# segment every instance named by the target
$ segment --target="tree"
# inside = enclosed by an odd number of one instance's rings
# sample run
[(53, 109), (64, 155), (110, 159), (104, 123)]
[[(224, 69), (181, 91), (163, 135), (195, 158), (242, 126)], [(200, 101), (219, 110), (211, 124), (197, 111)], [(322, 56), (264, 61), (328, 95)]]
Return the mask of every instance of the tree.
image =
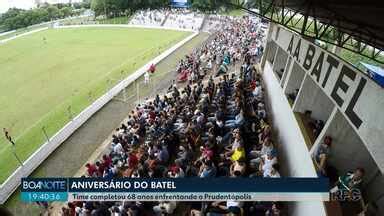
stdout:
[(12, 8), (10, 9), (0, 17), (0, 26), (7, 31), (19, 28), (21, 28), (55, 19), (61, 18), (69, 16), (73, 14), (73, 9), (70, 7), (64, 7), (59, 10), (56, 6), (48, 5), (45, 4), (37, 8), (29, 10), (24, 10)]
[(50, 6), (47, 7), (47, 9), (48, 15), (51, 20), (54, 19), (56, 19), (60, 17), (59, 14), (59, 9), (55, 6), (50, 5)]
[(108, 17), (115, 16), (119, 16), (122, 14), (133, 5), (137, 1), (119, 0), (92, 0), (91, 3), (91, 8), (95, 13), (96, 16), (102, 15), (106, 15)]
[(192, 8), (193, 8), (203, 11), (208, 11), (213, 9), (213, 5), (214, 5), (212, 0), (194, 0), (192, 3)]
[(62, 18), (67, 17), (72, 15), (72, 9), (69, 7), (64, 7), (60, 9), (60, 12), (62, 16)]
[(92, 0), (91, 3), (91, 9), (95, 12), (95, 16), (99, 16), (100, 15), (108, 13), (106, 11), (106, 0)]
[(10, 8), (7, 12), (2, 14), (0, 18), (0, 24), (2, 24), (8, 19), (15, 17), (20, 14), (20, 13), (25, 10), (14, 8)]

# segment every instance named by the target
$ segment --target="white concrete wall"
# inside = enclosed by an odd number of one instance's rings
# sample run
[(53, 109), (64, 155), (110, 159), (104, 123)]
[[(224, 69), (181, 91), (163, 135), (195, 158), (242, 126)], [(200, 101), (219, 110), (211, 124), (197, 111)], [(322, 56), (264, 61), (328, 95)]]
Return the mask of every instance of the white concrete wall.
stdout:
[(281, 78), (282, 78), (285, 72), (283, 72), (282, 74), (281, 69), (284, 71), (288, 57), (288, 55), (284, 50), (279, 47), (278, 47), (274, 64), (273, 65), (273, 71), (277, 74), (281, 76)]
[[(329, 119), (330, 123), (328, 127), (324, 129), (324, 133), (320, 134), (318, 142), (322, 141), (324, 136), (328, 135), (332, 137), (332, 143), (329, 160), (329, 164), (335, 167), (340, 171), (340, 175), (357, 167), (362, 167), (369, 171), (377, 170), (377, 166), (370, 154), (356, 132), (352, 128), (342, 113), (337, 109), (336, 114)], [(369, 179), (373, 173), (369, 172), (366, 177)], [(316, 147), (318, 144), (316, 142)]]
[(374, 202), (379, 207), (379, 211), (378, 215), (384, 215), (384, 177), (356, 132), (352, 128), (348, 121), (338, 108), (335, 107), (329, 119), (319, 137), (316, 141), (311, 150), (311, 154), (313, 154), (321, 143), (325, 136), (329, 135), (333, 138), (333, 142), (330, 153), (329, 164), (334, 167), (339, 171), (339, 176), (358, 167), (362, 167), (367, 171), (363, 183), (363, 192), (366, 203), (370, 203), (370, 205)]
[(377, 169), (377, 174), (371, 179), (366, 181), (366, 183), (364, 186), (365, 191), (367, 195), (367, 199), (366, 202), (369, 202), (369, 205), (372, 205), (372, 201), (378, 207), (377, 212), (378, 210), (377, 215), (384, 215), (384, 187), (383, 189), (384, 181), (384, 177), (382, 173), (378, 170)]
[(325, 123), (329, 117), (334, 107), (333, 103), (325, 94), (314, 82), (308, 75), (306, 75), (297, 97), (293, 106), (293, 111), (303, 113), (307, 110), (313, 111), (311, 117), (318, 120), (323, 120)]
[(293, 63), (292, 67), (290, 71), (287, 71), (287, 80), (283, 88), (284, 93), (287, 94), (293, 93), (296, 89), (300, 89), (301, 86), (305, 76), (305, 73), (296, 62), (293, 62)]
[[(288, 101), (284, 94), (276, 77), (272, 70), (270, 63), (266, 62), (264, 69), (262, 74), (266, 90), (268, 107), (270, 108), (269, 112), (273, 122), (273, 127), (277, 138), (276, 143), (279, 150), (279, 158), (283, 170), (287, 176), (294, 177), (317, 177), (316, 172), (303, 137)], [(322, 216), (326, 215), (324, 207), (322, 202), (296, 202), (294, 203), (290, 203), (289, 207), (291, 215), (298, 216)]]
[[(301, 70), (308, 74), (330, 99), (340, 110), (354, 130), (357, 132), (360, 137), (382, 172), (384, 171), (384, 150), (383, 146), (384, 134), (384, 116), (383, 112), (384, 102), (384, 89), (368, 77), (368, 76), (333, 54), (310, 42), (302, 38), (298, 35), (284, 28), (275, 25), (271, 28), (273, 33), (269, 35), (269, 40), (273, 40), (280, 47), (292, 56), (295, 63), (294, 68), (298, 65)], [(289, 84), (286, 90), (291, 90)], [(293, 68), (292, 72), (297, 71)]]
[(323, 203), (319, 202), (305, 201), (307, 202), (301, 202), (291, 203), (287, 204), (290, 206), (289, 211), (289, 215), (294, 216), (316, 216), (323, 215), (323, 216), (327, 215), (325, 212)]
[(280, 84), (282, 88), (283, 88), (285, 84), (289, 73), (292, 68), (292, 64), (293, 66), (292, 62), (293, 62), (291, 57), (288, 57), (284, 71), (285, 71), (281, 80)]
[[(262, 74), (266, 90), (268, 104), (270, 109), (269, 112), (273, 120), (273, 124), (274, 128), (277, 132), (277, 142), (278, 146), (281, 150), (279, 154), (283, 156), (287, 163), (283, 167), (288, 167), (289, 171), (286, 173), (290, 176), (295, 177), (317, 177), (316, 172), (310, 157), (308, 151), (305, 141), (286, 97), (283, 93), (278, 81), (275, 76), (269, 63), (267, 62)], [(300, 154), (300, 158), (296, 156)]]
[[(384, 215), (384, 178), (382, 173), (384, 169), (384, 150), (383, 146), (384, 134), (384, 116), (383, 112), (384, 102), (384, 89), (360, 71), (334, 55), (282, 27), (273, 25), (268, 38), (271, 44), (275, 43), (288, 53), (293, 60), (292, 69), (287, 74), (283, 89), (288, 94), (300, 85), (301, 87), (299, 98), (294, 107), (297, 111), (303, 111), (305, 106), (313, 107), (325, 103), (325, 107), (318, 108), (326, 110), (321, 118), (325, 118), (331, 113), (324, 129), (319, 136), (311, 150), (312, 154), (326, 134), (331, 135), (334, 140), (330, 157), (330, 164), (336, 167), (341, 174), (358, 167), (364, 167), (367, 171), (364, 181), (363, 188), (368, 202), (374, 202), (379, 207), (380, 215)], [(264, 71), (264, 77), (267, 82), (272, 109), (277, 106), (281, 113), (272, 110), (273, 117), (279, 122), (276, 127), (286, 130), (293, 130), (282, 128), (280, 118), (290, 118), (282, 115), (291, 115), (281, 103), (277, 103), (278, 99), (271, 99), (275, 90), (271, 90), (271, 75), (267, 75), (266, 71), (271, 66), (265, 66)], [(291, 154), (290, 149), (282, 147), (287, 163), (292, 166), (290, 157), (301, 155), (297, 158), (305, 157), (302, 163), (306, 163), (306, 153)], [(312, 206), (301, 205), (292, 207), (293, 212), (311, 210)], [(293, 141), (284, 141), (295, 136), (285, 136), (284, 131), (278, 130), (279, 137), (284, 137), (283, 142), (288, 144)], [(300, 74), (305, 73), (306, 81), (302, 82)], [(319, 90), (323, 93), (319, 100), (309, 98), (320, 96)], [(314, 113), (320, 116), (320, 109)], [(304, 165), (296, 164), (297, 168)], [(285, 127), (294, 126), (286, 124)], [(324, 95), (329, 99), (325, 100)]]
[(266, 57), (267, 60), (271, 62), (273, 62), (276, 55), (277, 49), (276, 43), (274, 41), (270, 41), (268, 45), (267, 44), (268, 49), (267, 47), (268, 51)]

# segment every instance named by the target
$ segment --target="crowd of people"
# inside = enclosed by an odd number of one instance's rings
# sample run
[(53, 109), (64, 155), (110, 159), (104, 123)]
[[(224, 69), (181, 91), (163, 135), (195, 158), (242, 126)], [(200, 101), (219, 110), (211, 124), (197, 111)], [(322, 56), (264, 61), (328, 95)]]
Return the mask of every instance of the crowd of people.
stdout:
[[(112, 138), (108, 153), (103, 155), (98, 161), (86, 165), (86, 176), (110, 178), (120, 177), (141, 178), (187, 178), (191, 177), (210, 178), (221, 177), (244, 178), (280, 178), (278, 153), (273, 142), (272, 131), (268, 121), (268, 114), (265, 106), (262, 80), (254, 65), (262, 51), (261, 43), (255, 42), (261, 38), (256, 23), (246, 17), (233, 19), (224, 24), (224, 28), (215, 33), (212, 40), (181, 62), (177, 69), (181, 71), (191, 67), (190, 77), (196, 72), (202, 75), (191, 79), (182, 90), (173, 85), (167, 94), (162, 96), (158, 95), (154, 98), (136, 106), (129, 114), (127, 121), (117, 128)], [(282, 215), (282, 203), (266, 202), (244, 202), (229, 200), (225, 202), (139, 202), (72, 202), (62, 209), (63, 215), (193, 215)], [(219, 69), (224, 65), (242, 65), (239, 69), (231, 73)], [(207, 67), (208, 64), (216, 65), (217, 70)], [(253, 52), (256, 46), (259, 52)]]
[(203, 24), (204, 16), (203, 14), (186, 9), (176, 8), (171, 9), (143, 10), (138, 11), (132, 19), (131, 18), (130, 24), (135, 25), (160, 26), (168, 27), (173, 28), (195, 30), (199, 30)]
[(204, 15), (200, 13), (191, 11), (187, 9), (180, 9), (174, 8), (172, 9), (171, 9), (170, 13), (167, 19), (164, 24), (164, 26), (169, 27), (184, 29), (186, 29), (199, 30), (203, 23), (204, 17)]
[[(259, 27), (259, 23), (254, 20), (247, 18), (224, 18), (222, 17), (218, 20), (222, 21), (221, 27), (213, 33), (207, 43), (202, 48), (197, 50), (180, 61), (177, 68), (179, 82), (189, 81), (189, 83), (194, 83), (207, 73), (205, 71), (213, 71), (214, 75), (217, 76), (227, 73), (230, 68), (241, 63), (242, 56), (249, 55), (252, 62), (258, 62), (263, 50), (262, 42), (265, 34)], [(248, 62), (248, 68), (250, 65)]]
[(217, 30), (217, 29), (221, 29), (224, 24), (225, 26), (226, 21), (227, 21), (231, 18), (227, 16), (224, 16), (216, 14), (211, 14), (206, 17), (205, 23), (203, 26), (202, 31), (209, 32), (213, 32)]
[(169, 11), (164, 9), (152, 10), (149, 9), (145, 10), (141, 10), (137, 12), (136, 12), (135, 16), (131, 19), (130, 24), (135, 25), (141, 25), (156, 26), (160, 26), (164, 21), (166, 18), (168, 12), (169, 14)]

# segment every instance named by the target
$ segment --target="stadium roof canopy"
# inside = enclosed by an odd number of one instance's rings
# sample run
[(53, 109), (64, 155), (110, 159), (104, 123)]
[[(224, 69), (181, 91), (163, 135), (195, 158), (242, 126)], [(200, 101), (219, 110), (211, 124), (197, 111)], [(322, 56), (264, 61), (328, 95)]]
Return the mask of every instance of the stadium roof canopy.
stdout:
[[(377, 58), (384, 50), (384, 0), (248, 0), (249, 8), (255, 8), (259, 10), (258, 14), (287, 27), (305, 36), (327, 42), (363, 55), (379, 62), (384, 63)], [(377, 49), (367, 48), (368, 45)], [(297, 24), (301, 24), (301, 28), (298, 28)], [(307, 31), (312, 29), (312, 33)]]
[(275, 3), (278, 5), (287, 7), (316, 18), (323, 23), (327, 23), (339, 28), (341, 30), (354, 35), (358, 36), (371, 43), (371, 45), (384, 50), (384, 0), (279, 0)]

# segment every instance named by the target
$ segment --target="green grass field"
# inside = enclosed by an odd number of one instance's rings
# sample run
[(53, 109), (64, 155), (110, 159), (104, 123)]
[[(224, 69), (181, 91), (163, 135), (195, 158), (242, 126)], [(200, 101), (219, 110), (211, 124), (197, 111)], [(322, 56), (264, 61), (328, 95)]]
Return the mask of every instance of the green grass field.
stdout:
[[(0, 126), (8, 128), (16, 141), (17, 154), (25, 161), (45, 140), (42, 129), (44, 126), (49, 136), (54, 134), (69, 121), (68, 107), (71, 107), (71, 112), (75, 115), (79, 113), (94, 100), (107, 91), (114, 84), (140, 67), (154, 57), (191, 33), (185, 32), (169, 31), (149, 29), (117, 28), (81, 28), (77, 29), (51, 29), (16, 39), (0, 46)], [(14, 170), (18, 164), (12, 153), (10, 144), (2, 137), (0, 141), (0, 182), (4, 181)]]
[(246, 15), (246, 14), (243, 10), (239, 9), (228, 9), (227, 11), (219, 13), (222, 15), (231, 16), (240, 17), (244, 15)]

